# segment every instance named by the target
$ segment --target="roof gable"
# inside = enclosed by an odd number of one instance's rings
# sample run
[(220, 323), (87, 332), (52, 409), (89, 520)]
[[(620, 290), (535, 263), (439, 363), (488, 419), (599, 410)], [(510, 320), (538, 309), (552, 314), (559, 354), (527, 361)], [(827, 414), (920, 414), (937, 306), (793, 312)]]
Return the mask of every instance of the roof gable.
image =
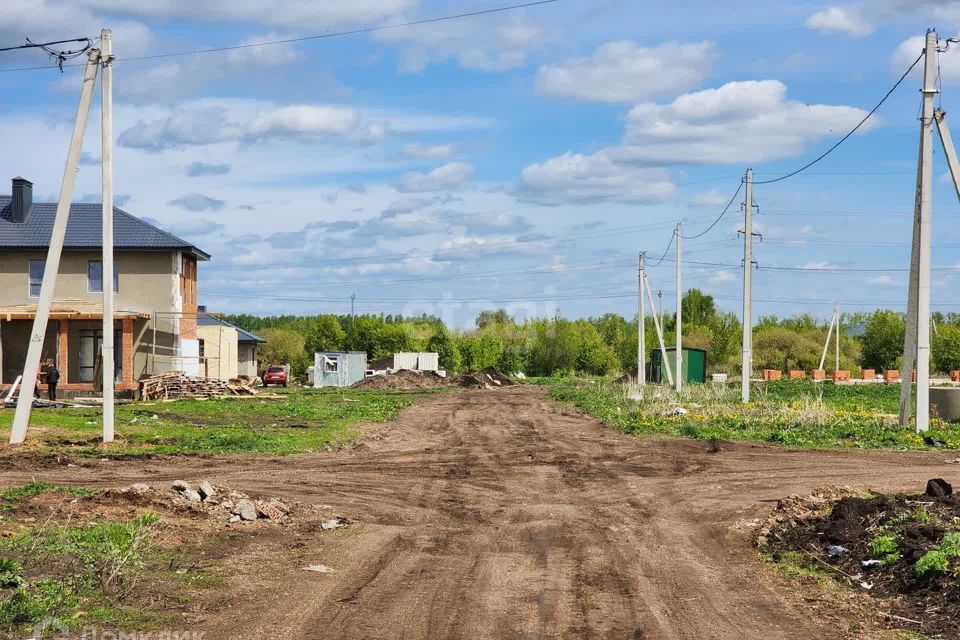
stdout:
[[(42, 248), (48, 247), (56, 214), (57, 204), (35, 202), (25, 222), (15, 223), (9, 220), (12, 201), (11, 196), (0, 196), (0, 250)], [(177, 250), (191, 252), (200, 260), (208, 260), (210, 256), (192, 244), (154, 226), (114, 206), (114, 248), (122, 250)], [(98, 249), (102, 247), (102, 203), (72, 203), (64, 243), (64, 249)]]

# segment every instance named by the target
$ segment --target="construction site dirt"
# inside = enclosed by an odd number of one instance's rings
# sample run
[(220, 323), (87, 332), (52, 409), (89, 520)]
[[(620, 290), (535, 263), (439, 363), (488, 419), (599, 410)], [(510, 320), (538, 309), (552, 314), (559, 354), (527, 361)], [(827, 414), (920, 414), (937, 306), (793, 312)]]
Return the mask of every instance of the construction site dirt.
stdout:
[(845, 485), (887, 491), (912, 490), (934, 476), (960, 485), (960, 468), (946, 463), (945, 454), (848, 451), (793, 451), (760, 445), (723, 443), (713, 453), (704, 441), (622, 435), (571, 408), (548, 401), (541, 389), (524, 385), (492, 391), (460, 391), (431, 395), (388, 423), (370, 427), (353, 447), (330, 453), (283, 457), (181, 457), (101, 461), (85, 466), (48, 463), (31, 470), (22, 465), (0, 469), (0, 485), (13, 486), (35, 478), (61, 485), (115, 488), (143, 482), (160, 487), (180, 478), (194, 483), (205, 477), (251, 495), (278, 495), (299, 504), (320, 506), (350, 518), (351, 525), (335, 531), (275, 528), (262, 536), (251, 535), (224, 563), (225, 580), (198, 615), (197, 624), (207, 640), (234, 638), (431, 638), (522, 639), (537, 638), (742, 639), (874, 637), (866, 627), (856, 636), (842, 619), (820, 617), (761, 560), (752, 545), (756, 525), (785, 495), (805, 495), (824, 485)]

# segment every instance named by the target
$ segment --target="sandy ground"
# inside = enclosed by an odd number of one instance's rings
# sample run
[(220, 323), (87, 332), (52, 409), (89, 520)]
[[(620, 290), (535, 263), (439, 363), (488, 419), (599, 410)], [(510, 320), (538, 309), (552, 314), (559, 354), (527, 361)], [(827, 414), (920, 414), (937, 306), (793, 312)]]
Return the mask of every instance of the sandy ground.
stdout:
[[(537, 638), (727, 639), (842, 638), (840, 629), (818, 624), (807, 610), (779, 592), (750, 546), (751, 531), (743, 522), (765, 514), (779, 498), (829, 484), (920, 491), (928, 478), (941, 477), (960, 485), (960, 469), (938, 453), (798, 452), (746, 444), (724, 444), (720, 452), (710, 454), (704, 442), (663, 438), (636, 438), (620, 435), (572, 409), (548, 402), (540, 389), (523, 388), (441, 394), (403, 412), (396, 421), (376, 427), (353, 450), (330, 454), (259, 459), (199, 458), (105, 462), (92, 467), (0, 471), (0, 485), (18, 484), (33, 476), (53, 482), (116, 487), (142, 480), (163, 487), (168, 480), (209, 478), (252, 494), (275, 494), (308, 503), (331, 505), (357, 523), (340, 531), (264, 536), (227, 559), (228, 582), (200, 624), (208, 640), (235, 638), (392, 638), (532, 639)], [(335, 568), (332, 576), (304, 572), (302, 566), (319, 562)]]

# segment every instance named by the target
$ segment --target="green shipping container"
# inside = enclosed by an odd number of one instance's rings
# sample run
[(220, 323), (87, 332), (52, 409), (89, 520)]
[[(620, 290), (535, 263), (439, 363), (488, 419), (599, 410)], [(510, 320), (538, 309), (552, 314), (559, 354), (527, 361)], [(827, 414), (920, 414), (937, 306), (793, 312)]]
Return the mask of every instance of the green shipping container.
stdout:
[[(682, 360), (683, 381), (687, 383), (706, 383), (706, 360), (707, 352), (701, 349), (689, 348), (684, 348)], [(669, 379), (663, 367), (662, 354), (658, 347), (651, 352), (648, 378), (653, 382), (665, 384)], [(666, 348), (667, 364), (672, 374), (676, 361), (676, 351), (675, 347)]]

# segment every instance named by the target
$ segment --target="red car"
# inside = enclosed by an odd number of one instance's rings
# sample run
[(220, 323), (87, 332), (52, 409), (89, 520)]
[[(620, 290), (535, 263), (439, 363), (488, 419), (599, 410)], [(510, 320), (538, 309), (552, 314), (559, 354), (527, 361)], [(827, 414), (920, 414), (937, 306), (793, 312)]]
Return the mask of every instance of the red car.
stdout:
[(263, 386), (267, 387), (271, 385), (280, 385), (286, 387), (287, 385), (287, 374), (283, 367), (268, 367), (263, 376)]

